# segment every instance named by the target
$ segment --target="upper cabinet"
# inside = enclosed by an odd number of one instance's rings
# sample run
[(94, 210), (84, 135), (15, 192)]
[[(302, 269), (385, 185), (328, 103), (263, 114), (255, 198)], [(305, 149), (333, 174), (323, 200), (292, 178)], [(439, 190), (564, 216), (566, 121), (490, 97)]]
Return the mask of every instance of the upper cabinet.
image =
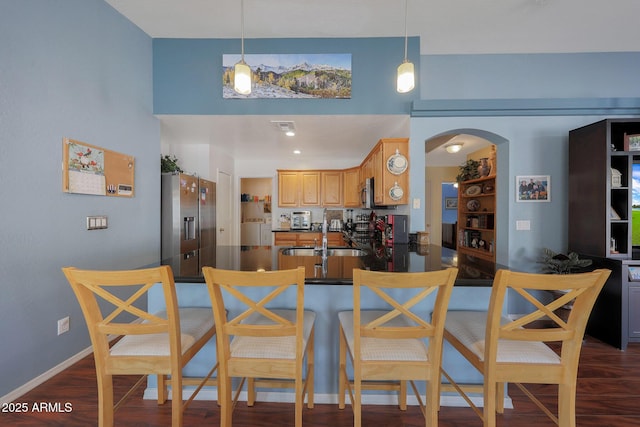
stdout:
[(380, 140), (364, 160), (359, 167), (350, 168), (345, 170), (278, 170), (278, 206), (283, 207), (361, 207), (361, 199), (360, 192), (366, 178), (374, 178), (374, 198), (376, 205), (389, 206), (407, 204), (409, 199), (409, 138), (389, 138)]
[(321, 191), (321, 205), (327, 207), (343, 207), (343, 171), (339, 170), (331, 170), (329, 171), (321, 171), (321, 183), (320, 187)]
[(320, 206), (321, 202), (320, 185), (321, 175), (319, 171), (301, 171), (278, 170), (278, 206), (286, 207)]
[(361, 200), (360, 189), (362, 188), (361, 181), (361, 171), (359, 167), (355, 167), (343, 171), (343, 185), (344, 207), (361, 207)]
[(407, 204), (409, 199), (409, 157), (408, 153), (409, 147), (409, 140), (406, 138), (390, 138), (386, 139), (381, 139), (370, 153), (362, 164), (363, 174), (363, 179), (370, 178), (374, 178), (374, 198), (376, 205), (389, 206)]

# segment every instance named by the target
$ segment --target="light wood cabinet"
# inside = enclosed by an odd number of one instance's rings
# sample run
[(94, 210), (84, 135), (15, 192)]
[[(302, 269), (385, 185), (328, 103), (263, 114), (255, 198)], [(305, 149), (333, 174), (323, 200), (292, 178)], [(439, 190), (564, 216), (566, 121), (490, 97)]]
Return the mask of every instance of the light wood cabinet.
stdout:
[(299, 202), (299, 181), (298, 172), (294, 171), (278, 171), (278, 204), (282, 207), (297, 207)]
[[(359, 167), (350, 168), (345, 170), (278, 170), (278, 207), (357, 207), (361, 206), (360, 191), (366, 178), (374, 178), (374, 197), (375, 203), (381, 206), (390, 206), (408, 204), (409, 198), (409, 138), (389, 138), (380, 140)], [(400, 171), (387, 167), (396, 154), (404, 157), (406, 166)]]
[[(279, 246), (320, 246), (322, 243), (322, 233), (310, 232), (275, 232), (274, 241), (274, 245)], [(342, 234), (338, 232), (329, 232), (327, 234), (328, 246), (346, 246)]]
[(343, 192), (344, 200), (344, 207), (361, 207), (361, 202), (360, 191), (362, 187), (361, 184), (360, 172), (360, 168), (352, 168), (344, 171), (344, 180), (343, 178), (344, 188)]
[(320, 171), (300, 171), (278, 170), (278, 205), (281, 207), (301, 207), (320, 206)]
[(334, 170), (330, 171), (321, 171), (321, 192), (322, 196), (321, 201), (322, 206), (329, 207), (343, 207), (343, 172), (340, 170)]
[[(409, 198), (409, 168), (408, 164), (409, 158), (408, 152), (409, 148), (409, 140), (406, 138), (389, 138), (387, 139), (381, 139), (372, 150), (362, 164), (363, 179), (370, 178), (374, 178), (374, 200), (377, 205), (388, 206), (408, 204)], [(406, 168), (401, 172), (388, 168), (389, 163), (396, 154), (404, 156), (407, 163)]]

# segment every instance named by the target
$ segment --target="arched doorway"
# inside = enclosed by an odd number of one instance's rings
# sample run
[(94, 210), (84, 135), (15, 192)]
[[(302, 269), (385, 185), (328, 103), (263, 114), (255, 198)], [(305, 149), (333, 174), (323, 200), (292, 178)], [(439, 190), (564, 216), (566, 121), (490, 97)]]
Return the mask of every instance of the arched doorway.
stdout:
[[(508, 259), (508, 156), (508, 140), (496, 134), (479, 129), (453, 129), (433, 136), (425, 140), (425, 195), (426, 199), (425, 222), (430, 233), (432, 243), (442, 245), (443, 228), (442, 217), (442, 207), (445, 202), (442, 190), (442, 184), (448, 182), (454, 182), (459, 170), (459, 166), (465, 163), (469, 154), (489, 150), (493, 144), (496, 149), (496, 167), (497, 171), (496, 180), (497, 193), (496, 256), (498, 261)], [(458, 152), (453, 154), (446, 151), (445, 147), (455, 143), (462, 143), (462, 149)]]

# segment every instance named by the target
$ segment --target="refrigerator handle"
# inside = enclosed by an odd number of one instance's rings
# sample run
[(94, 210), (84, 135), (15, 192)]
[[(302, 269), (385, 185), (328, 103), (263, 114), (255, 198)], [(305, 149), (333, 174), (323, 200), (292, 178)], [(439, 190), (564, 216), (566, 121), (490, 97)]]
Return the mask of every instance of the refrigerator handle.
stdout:
[(196, 238), (195, 233), (195, 217), (191, 216), (192, 217), (184, 217), (184, 232), (185, 240), (193, 240)]

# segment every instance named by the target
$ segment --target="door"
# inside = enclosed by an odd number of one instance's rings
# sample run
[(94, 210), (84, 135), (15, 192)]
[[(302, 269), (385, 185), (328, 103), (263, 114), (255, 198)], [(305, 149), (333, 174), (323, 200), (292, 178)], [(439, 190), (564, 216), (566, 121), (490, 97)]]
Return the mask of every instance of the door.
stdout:
[(218, 229), (217, 234), (217, 246), (229, 246), (233, 244), (232, 239), (232, 212), (233, 208), (232, 195), (232, 176), (226, 172), (218, 171), (216, 191), (217, 195), (216, 196), (217, 225)]

